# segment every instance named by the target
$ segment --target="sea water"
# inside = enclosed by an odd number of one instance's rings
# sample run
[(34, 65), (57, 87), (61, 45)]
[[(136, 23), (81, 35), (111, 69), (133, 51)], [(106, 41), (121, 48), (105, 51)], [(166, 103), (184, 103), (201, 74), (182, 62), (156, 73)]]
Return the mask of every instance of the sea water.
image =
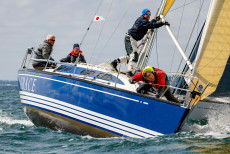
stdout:
[[(18, 88), (17, 86), (0, 86), (0, 153), (68, 153), (178, 153), (223, 152), (230, 152), (230, 122), (229, 113), (210, 115), (207, 120), (203, 121), (187, 120), (180, 133), (160, 136), (153, 138), (135, 139), (137, 138), (95, 138), (88, 136), (80, 136), (60, 131), (55, 131), (42, 127), (36, 127), (29, 121), (24, 113), (20, 102)], [(230, 97), (224, 99), (230, 102)]]

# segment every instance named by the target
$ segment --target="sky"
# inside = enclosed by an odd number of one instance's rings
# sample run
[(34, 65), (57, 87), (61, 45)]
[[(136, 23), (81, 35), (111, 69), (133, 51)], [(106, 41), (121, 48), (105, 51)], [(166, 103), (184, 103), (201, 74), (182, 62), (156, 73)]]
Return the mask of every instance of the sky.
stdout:
[[(80, 43), (89, 26), (89, 30), (81, 46), (82, 50), (87, 62), (94, 64), (108, 63), (114, 59), (124, 55), (126, 55), (124, 43), (125, 34), (132, 26), (136, 19), (140, 16), (143, 9), (146, 8), (150, 9), (152, 14), (151, 19), (153, 18), (160, 4), (160, 0), (103, 0), (101, 4), (100, 0), (0, 0), (0, 61), (1, 67), (0, 80), (17, 80), (17, 72), (20, 68), (26, 51), (28, 47), (33, 47), (37, 49), (39, 45), (43, 42), (48, 34), (55, 34), (56, 40), (53, 49), (52, 57), (56, 60), (66, 57), (72, 49), (74, 43)], [(187, 44), (201, 5), (204, 0), (176, 0), (167, 15), (166, 20), (171, 23), (170, 27), (177, 38), (182, 48), (185, 49)], [(157, 43), (153, 46), (153, 50), (148, 64), (170, 72), (176, 71), (180, 62), (181, 56), (173, 42), (165, 27), (158, 28), (157, 39)], [(210, 1), (205, 0), (198, 21), (188, 45), (186, 52), (187, 56), (192, 48), (207, 15)], [(92, 22), (91, 27), (90, 24), (95, 14), (104, 17), (106, 20), (99, 22)], [(122, 66), (122, 69), (126, 69), (128, 66)]]

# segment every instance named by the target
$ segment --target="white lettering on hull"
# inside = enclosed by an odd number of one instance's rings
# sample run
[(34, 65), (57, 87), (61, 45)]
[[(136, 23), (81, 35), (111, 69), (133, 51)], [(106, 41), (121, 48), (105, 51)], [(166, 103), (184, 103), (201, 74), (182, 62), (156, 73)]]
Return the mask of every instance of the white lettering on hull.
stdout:
[(30, 92), (34, 92), (35, 90), (36, 84), (35, 84), (37, 79), (32, 78), (23, 76), (22, 75), (19, 79), (20, 86), (21, 90)]

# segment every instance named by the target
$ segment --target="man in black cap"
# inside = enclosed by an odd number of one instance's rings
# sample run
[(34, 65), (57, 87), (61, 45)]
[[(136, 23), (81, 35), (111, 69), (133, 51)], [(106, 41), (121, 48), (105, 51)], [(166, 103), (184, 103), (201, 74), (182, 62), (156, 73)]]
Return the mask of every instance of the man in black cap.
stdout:
[(118, 72), (117, 68), (116, 68), (118, 63), (128, 63), (128, 70), (127, 75), (132, 76), (136, 68), (136, 65), (138, 60), (138, 56), (137, 49), (138, 51), (137, 45), (137, 41), (141, 40), (146, 34), (149, 28), (150, 29), (158, 28), (164, 25), (169, 25), (169, 23), (167, 22), (157, 22), (157, 20), (153, 19), (150, 21), (149, 22), (151, 14), (151, 13), (149, 9), (144, 9), (142, 12), (142, 14), (135, 22), (131, 29), (128, 30), (128, 32), (125, 37), (125, 46), (127, 54), (126, 56), (123, 56), (116, 59), (111, 62), (111, 66), (113, 67), (116, 72)]
[(71, 63), (69, 62), (73, 63), (78, 62), (86, 63), (86, 61), (83, 54), (82, 55), (82, 51), (80, 49), (79, 44), (74, 44), (73, 46), (73, 50), (68, 54), (66, 58), (63, 58), (59, 61), (63, 62), (67, 62)]

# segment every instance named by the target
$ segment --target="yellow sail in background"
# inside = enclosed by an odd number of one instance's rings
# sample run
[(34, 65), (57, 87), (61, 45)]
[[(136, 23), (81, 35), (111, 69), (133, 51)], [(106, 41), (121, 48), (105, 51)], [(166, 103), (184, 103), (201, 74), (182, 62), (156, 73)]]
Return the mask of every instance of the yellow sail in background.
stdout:
[(167, 1), (165, 5), (164, 9), (162, 13), (163, 16), (165, 16), (173, 4), (175, 0), (167, 0)]
[[(226, 64), (230, 55), (230, 0), (213, 0), (207, 18), (205, 27), (198, 52), (197, 58), (195, 62), (194, 76), (199, 78), (199, 81), (194, 90), (201, 93), (209, 82), (209, 84), (201, 96), (196, 96), (196, 98), (192, 101), (191, 105), (195, 105), (198, 101), (204, 99), (215, 91), (226, 66)], [(195, 80), (194, 79), (190, 87), (191, 91), (194, 88)], [(228, 86), (230, 85), (225, 85)]]

